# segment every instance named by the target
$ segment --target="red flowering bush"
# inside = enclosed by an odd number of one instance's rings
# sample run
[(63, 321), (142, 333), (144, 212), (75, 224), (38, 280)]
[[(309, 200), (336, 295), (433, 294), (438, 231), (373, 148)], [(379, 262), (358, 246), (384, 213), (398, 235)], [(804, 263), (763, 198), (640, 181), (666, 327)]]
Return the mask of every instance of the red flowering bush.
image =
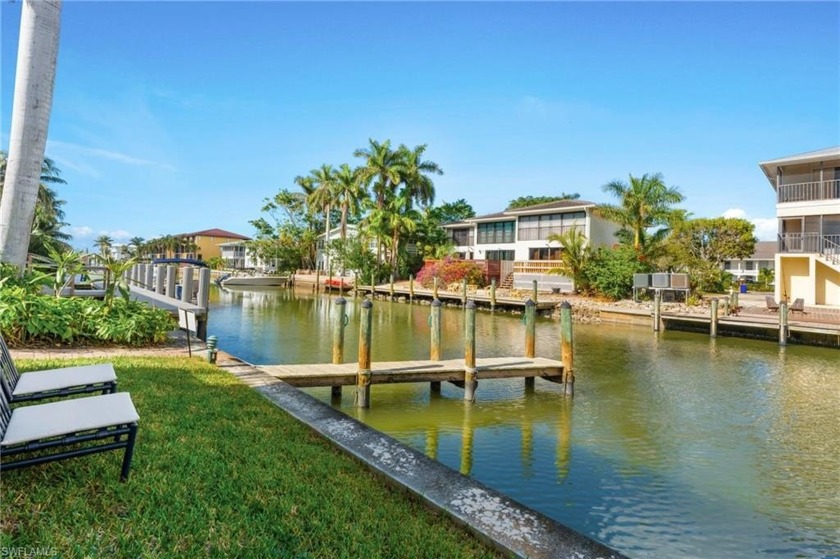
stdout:
[(445, 259), (433, 262), (427, 262), (417, 275), (417, 280), (423, 287), (428, 288), (433, 287), (434, 278), (437, 277), (439, 286), (444, 287), (453, 283), (460, 283), (465, 277), (468, 284), (473, 284), (482, 287), (486, 285), (484, 267), (472, 261), (455, 259), (448, 257)]

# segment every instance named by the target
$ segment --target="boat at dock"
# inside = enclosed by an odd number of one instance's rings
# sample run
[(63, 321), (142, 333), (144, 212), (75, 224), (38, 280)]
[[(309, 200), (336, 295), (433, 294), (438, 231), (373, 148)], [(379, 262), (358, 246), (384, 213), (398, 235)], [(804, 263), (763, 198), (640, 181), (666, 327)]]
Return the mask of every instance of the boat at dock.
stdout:
[(218, 280), (218, 284), (223, 287), (284, 287), (289, 284), (289, 275), (261, 275), (245, 276), (229, 275), (223, 276)]

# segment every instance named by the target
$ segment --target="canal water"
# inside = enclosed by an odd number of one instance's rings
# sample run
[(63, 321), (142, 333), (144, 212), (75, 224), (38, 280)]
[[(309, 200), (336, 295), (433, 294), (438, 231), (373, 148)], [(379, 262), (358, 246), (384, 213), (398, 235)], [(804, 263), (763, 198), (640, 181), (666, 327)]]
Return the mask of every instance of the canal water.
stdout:
[[(479, 381), (475, 404), (465, 404), (459, 388), (444, 383), (441, 394), (431, 394), (428, 384), (373, 385), (370, 410), (360, 411), (353, 407), (353, 389), (345, 387), (340, 409), (391, 436), (569, 526), (635, 558), (686, 557), (741, 558), (840, 557), (840, 350), (794, 346), (781, 348), (774, 343), (673, 332), (652, 333), (648, 328), (575, 324), (576, 395), (571, 402), (563, 398), (557, 385), (538, 379), (533, 390), (526, 389), (522, 379)], [(219, 336), (219, 347), (254, 364), (330, 362), (334, 297), (297, 290), (213, 291), (209, 333)], [(428, 359), (429, 306), (375, 301), (373, 309), (372, 360)], [(518, 316), (479, 312), (476, 321), (477, 357), (524, 355), (524, 326)], [(443, 308), (443, 359), (463, 356), (463, 310)], [(537, 356), (559, 359), (559, 322), (540, 318), (537, 327)], [(359, 301), (349, 297), (345, 361), (357, 360)], [(329, 403), (330, 390), (308, 389), (313, 395)]]

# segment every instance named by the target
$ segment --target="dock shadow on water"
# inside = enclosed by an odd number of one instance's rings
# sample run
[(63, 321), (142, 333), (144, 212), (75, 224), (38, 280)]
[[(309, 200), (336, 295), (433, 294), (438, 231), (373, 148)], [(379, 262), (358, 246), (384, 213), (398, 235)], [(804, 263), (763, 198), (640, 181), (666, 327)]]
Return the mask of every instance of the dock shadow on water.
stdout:
[[(840, 350), (799, 346), (778, 347), (775, 343), (674, 332), (654, 334), (644, 327), (575, 325), (576, 395), (571, 401), (562, 396), (562, 386), (537, 379), (534, 389), (518, 379), (479, 381), (475, 404), (465, 403), (462, 389), (444, 382), (440, 393), (432, 392), (428, 384), (373, 385), (370, 410), (355, 409), (353, 388), (345, 387), (339, 403), (342, 410), (436, 459), (632, 557), (840, 557), (840, 420)], [(209, 333), (218, 335), (221, 348), (255, 364), (329, 363), (331, 359), (333, 305), (330, 297), (287, 289), (280, 290), (212, 292)], [(429, 359), (429, 306), (375, 301), (372, 316), (372, 362)], [(524, 356), (525, 327), (517, 316), (479, 312), (476, 319), (476, 353), (478, 357)], [(463, 357), (464, 314), (460, 308), (442, 309), (442, 359)], [(540, 318), (536, 330), (536, 356), (560, 359), (559, 323)], [(348, 296), (345, 362), (357, 359), (359, 300)], [(331, 401), (330, 388), (306, 389), (323, 401)]]

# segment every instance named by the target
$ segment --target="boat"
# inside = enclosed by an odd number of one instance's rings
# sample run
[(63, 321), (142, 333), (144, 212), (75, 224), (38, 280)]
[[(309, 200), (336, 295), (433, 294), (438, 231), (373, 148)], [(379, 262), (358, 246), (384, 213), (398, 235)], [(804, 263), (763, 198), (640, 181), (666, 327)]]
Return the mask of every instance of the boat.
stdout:
[(218, 282), (220, 286), (225, 287), (284, 287), (288, 285), (289, 281), (289, 276), (285, 275), (262, 275), (244, 276), (230, 275), (221, 277)]

